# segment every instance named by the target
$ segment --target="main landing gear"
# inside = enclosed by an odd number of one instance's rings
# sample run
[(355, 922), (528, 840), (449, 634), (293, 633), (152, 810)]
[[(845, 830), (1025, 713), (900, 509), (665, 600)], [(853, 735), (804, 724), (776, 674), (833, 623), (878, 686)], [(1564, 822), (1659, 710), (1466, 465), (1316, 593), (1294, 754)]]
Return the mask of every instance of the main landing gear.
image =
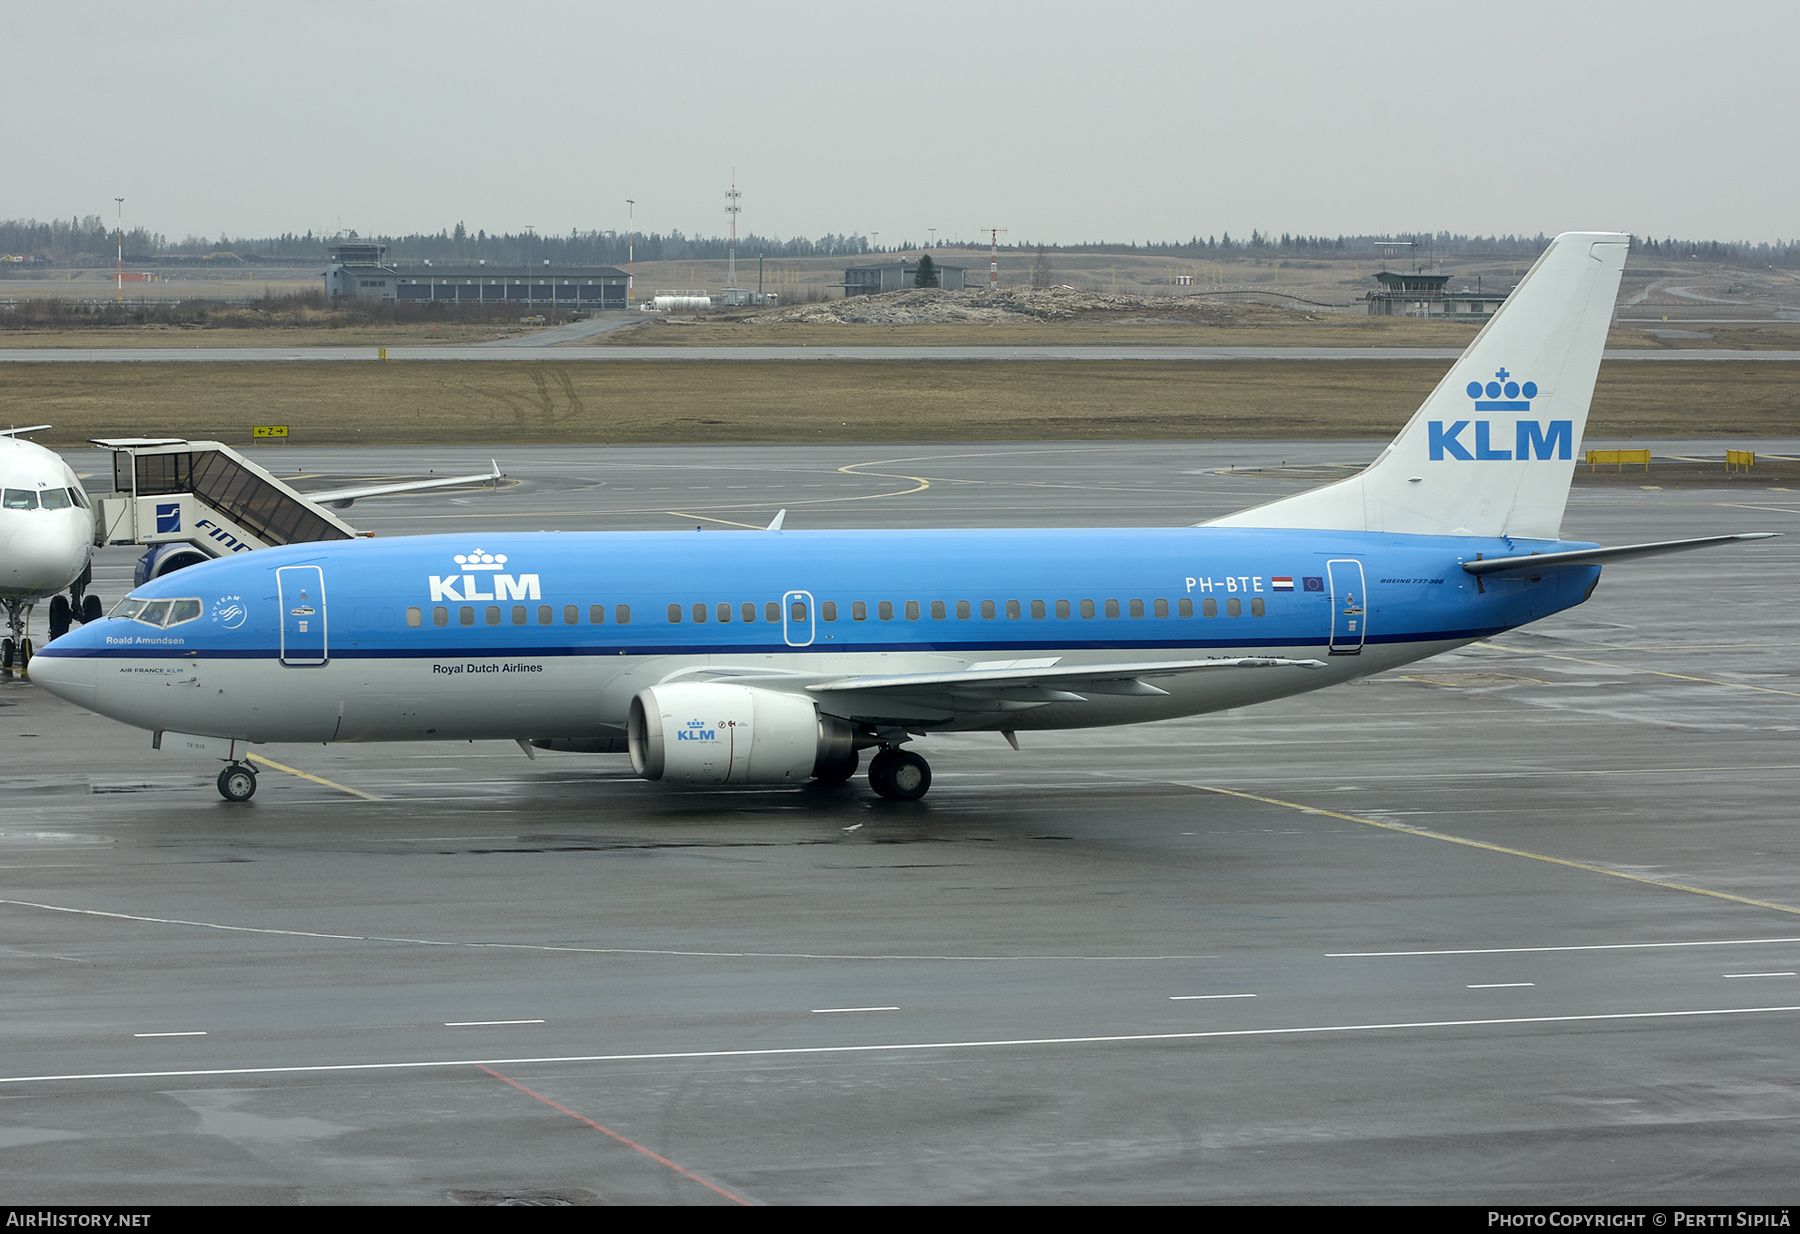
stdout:
[(99, 596), (87, 594), (86, 589), (92, 580), (91, 563), (70, 587), (68, 597), (56, 596), (51, 599), (49, 616), (50, 636), (52, 640), (62, 636), (78, 621), (84, 624), (101, 619), (104, 614)]
[(234, 762), (227, 765), (221, 772), (217, 781), (218, 790), (225, 801), (242, 802), (250, 800), (256, 792), (257, 776), (251, 764)]
[(929, 789), (932, 777), (928, 763), (919, 755), (897, 747), (888, 746), (881, 749), (870, 762), (868, 775), (870, 786), (878, 795), (891, 800), (914, 801), (923, 797)]

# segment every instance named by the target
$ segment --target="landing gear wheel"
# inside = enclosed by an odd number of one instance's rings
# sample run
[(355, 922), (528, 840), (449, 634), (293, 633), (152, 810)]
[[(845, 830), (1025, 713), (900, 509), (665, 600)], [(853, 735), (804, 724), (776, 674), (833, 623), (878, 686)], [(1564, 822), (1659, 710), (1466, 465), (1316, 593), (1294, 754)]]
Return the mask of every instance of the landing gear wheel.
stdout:
[(27, 668), (34, 653), (34, 647), (31, 639), (26, 638), (19, 641), (17, 657), (20, 669)]
[(73, 617), (71, 605), (67, 598), (59, 594), (52, 597), (49, 604), (49, 633), (52, 641), (67, 633), (72, 623)]
[(869, 771), (870, 786), (879, 795), (890, 800), (913, 801), (923, 797), (931, 785), (931, 773), (928, 763), (921, 756), (901, 749), (887, 748), (878, 753), (871, 761)]
[(815, 772), (815, 781), (824, 784), (838, 784), (846, 782), (855, 775), (860, 763), (860, 753), (852, 750), (847, 757), (835, 763), (826, 765)]
[(222, 797), (227, 801), (240, 802), (248, 801), (254, 796), (257, 785), (257, 779), (255, 771), (247, 765), (234, 763), (227, 766), (220, 774), (217, 781), (217, 787)]
[(97, 595), (88, 594), (84, 597), (80, 606), (80, 619), (84, 624), (99, 620), (103, 617), (104, 612), (101, 600)]
[(0, 668), (10, 669), (14, 666), (15, 652), (15, 644), (13, 639), (9, 637), (0, 642)]

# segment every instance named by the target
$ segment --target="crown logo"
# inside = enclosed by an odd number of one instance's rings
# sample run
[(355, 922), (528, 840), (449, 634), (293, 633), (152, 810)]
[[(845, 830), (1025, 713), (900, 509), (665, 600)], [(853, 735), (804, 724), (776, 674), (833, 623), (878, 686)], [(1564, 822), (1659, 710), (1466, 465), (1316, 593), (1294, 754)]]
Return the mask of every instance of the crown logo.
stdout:
[(1503, 366), (1495, 374), (1496, 379), (1486, 382), (1470, 381), (1466, 388), (1467, 395), (1475, 401), (1474, 409), (1478, 411), (1530, 411), (1530, 400), (1538, 395), (1537, 383), (1529, 381), (1519, 384)]
[(707, 726), (704, 721), (700, 719), (693, 719), (688, 722), (686, 726), (690, 729), (703, 729)]
[(470, 553), (456, 555), (453, 559), (459, 566), (469, 571), (498, 571), (504, 569), (508, 558), (503, 554), (491, 554), (478, 549)]

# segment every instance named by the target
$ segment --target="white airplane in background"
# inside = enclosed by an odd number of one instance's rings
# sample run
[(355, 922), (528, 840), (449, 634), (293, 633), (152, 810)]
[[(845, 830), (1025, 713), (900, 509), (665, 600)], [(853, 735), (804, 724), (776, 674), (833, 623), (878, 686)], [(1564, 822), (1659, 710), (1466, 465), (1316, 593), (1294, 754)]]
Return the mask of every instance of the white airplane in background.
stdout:
[(20, 434), (44, 430), (47, 425), (0, 431), (0, 602), (5, 608), (8, 633), (0, 647), (0, 667), (24, 666), (32, 654), (26, 625), (31, 610), (39, 601), (50, 600), (50, 638), (66, 633), (73, 620), (94, 621), (103, 615), (101, 601), (84, 590), (90, 581), (94, 526), (91, 504), (78, 477), (58, 453), (19, 438)]

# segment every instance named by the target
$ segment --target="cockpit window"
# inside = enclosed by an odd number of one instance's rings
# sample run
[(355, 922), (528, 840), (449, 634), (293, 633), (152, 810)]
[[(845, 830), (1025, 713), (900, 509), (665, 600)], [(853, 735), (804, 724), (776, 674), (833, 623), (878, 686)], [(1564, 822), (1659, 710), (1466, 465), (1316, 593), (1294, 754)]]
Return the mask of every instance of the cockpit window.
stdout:
[(39, 505), (37, 492), (30, 490), (9, 488), (4, 490), (3, 498), (0, 498), (0, 502), (5, 509), (16, 510), (30, 510), (37, 509)]
[(76, 487), (71, 487), (68, 491), (73, 504), (84, 509), (91, 509), (91, 505), (83, 489)]
[(68, 508), (71, 503), (69, 490), (58, 488), (42, 490), (39, 495), (42, 508), (47, 509), (61, 509)]
[(126, 598), (111, 612), (110, 617), (129, 619), (160, 628), (171, 626), (195, 620), (201, 616), (204, 607), (199, 599), (149, 600)]

